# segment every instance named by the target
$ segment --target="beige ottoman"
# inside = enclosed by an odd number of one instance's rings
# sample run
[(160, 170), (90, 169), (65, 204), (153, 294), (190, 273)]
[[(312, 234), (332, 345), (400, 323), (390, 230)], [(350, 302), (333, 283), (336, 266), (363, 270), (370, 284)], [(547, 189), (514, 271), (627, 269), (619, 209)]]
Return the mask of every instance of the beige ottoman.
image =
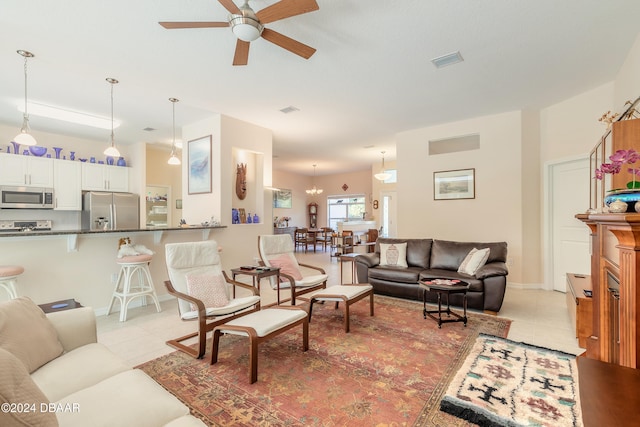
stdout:
[(345, 332), (349, 332), (350, 328), (349, 315), (349, 309), (350, 305), (368, 296), (370, 305), (370, 316), (374, 316), (374, 300), (373, 287), (369, 284), (361, 284), (357, 285), (346, 285), (332, 286), (328, 288), (319, 290), (311, 294), (310, 299), (309, 319), (310, 321), (314, 302), (322, 301), (335, 301), (335, 308), (338, 308), (340, 302), (344, 302), (343, 306), (344, 316), (344, 324)]
[(308, 325), (309, 319), (306, 311), (299, 307), (281, 307), (277, 308), (271, 308), (251, 313), (214, 328), (211, 360), (211, 364), (217, 363), (219, 343), (221, 333), (249, 336), (250, 365), (249, 369), (250, 375), (250, 383), (257, 382), (258, 345), (262, 342), (285, 331), (301, 324), (303, 328), (303, 351), (308, 351)]

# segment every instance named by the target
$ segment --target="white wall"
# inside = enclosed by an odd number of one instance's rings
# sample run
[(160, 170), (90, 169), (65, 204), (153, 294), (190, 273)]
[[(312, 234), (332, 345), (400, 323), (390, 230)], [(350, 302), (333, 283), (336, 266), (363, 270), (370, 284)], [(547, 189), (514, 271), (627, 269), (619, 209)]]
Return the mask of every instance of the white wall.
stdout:
[[(419, 129), (398, 134), (396, 148), (398, 173), (398, 237), (421, 237), (448, 240), (471, 241), (504, 241), (508, 242), (510, 272), (508, 281), (518, 283), (523, 282), (523, 220), (521, 159), (522, 153), (522, 116), (520, 112), (509, 112)], [(433, 172), (475, 168), (476, 191), (475, 199), (461, 200), (434, 200), (433, 187)], [(480, 134), (480, 149), (476, 150), (428, 156), (428, 141), (469, 134)]]
[(614, 100), (616, 107), (621, 108), (627, 100), (635, 100), (640, 94), (640, 34), (639, 34), (620, 70), (615, 81)]

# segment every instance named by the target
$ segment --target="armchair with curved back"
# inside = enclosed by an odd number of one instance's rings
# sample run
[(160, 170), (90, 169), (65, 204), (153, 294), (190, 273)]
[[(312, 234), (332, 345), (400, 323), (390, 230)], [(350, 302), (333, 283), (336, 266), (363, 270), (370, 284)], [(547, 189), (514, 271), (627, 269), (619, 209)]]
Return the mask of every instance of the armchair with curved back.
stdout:
[[(194, 320), (198, 322), (198, 328), (196, 332), (174, 339), (167, 341), (168, 345), (197, 358), (202, 358), (206, 351), (206, 334), (211, 331), (217, 326), (250, 313), (260, 310), (260, 299), (259, 290), (250, 285), (235, 281), (229, 278), (222, 268), (217, 242), (210, 240), (208, 241), (165, 244), (166, 264), (170, 280), (164, 282), (169, 294), (178, 298), (178, 307), (181, 320)], [(206, 307), (204, 302), (188, 293), (188, 275), (202, 275), (204, 274), (223, 275), (229, 304), (219, 307)], [(181, 342), (186, 340), (198, 336), (198, 345), (195, 349)], [(245, 296), (232, 297), (231, 290), (234, 286), (246, 290), (242, 292)], [(193, 310), (192, 304), (198, 309)]]
[[(281, 282), (277, 282), (274, 278), (270, 281), (272, 288), (277, 290), (278, 294), (278, 304), (280, 304), (280, 289), (286, 288), (290, 288), (291, 292), (291, 305), (295, 305), (298, 296), (320, 289), (326, 288), (328, 276), (322, 268), (308, 264), (298, 263), (294, 253), (294, 243), (290, 235), (286, 234), (278, 235), (259, 235), (258, 242), (259, 255), (263, 264), (268, 267), (280, 267), (280, 272)], [(300, 275), (296, 278), (291, 273), (291, 269)]]

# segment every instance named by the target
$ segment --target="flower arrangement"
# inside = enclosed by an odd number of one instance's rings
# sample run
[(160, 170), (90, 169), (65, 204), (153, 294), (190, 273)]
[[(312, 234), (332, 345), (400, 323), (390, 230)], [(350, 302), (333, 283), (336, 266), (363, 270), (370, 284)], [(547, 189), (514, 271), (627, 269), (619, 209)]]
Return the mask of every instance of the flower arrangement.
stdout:
[[(595, 179), (603, 180), (604, 174), (616, 174), (621, 172), (624, 165), (627, 164), (633, 164), (640, 159), (640, 154), (632, 149), (627, 150), (618, 150), (609, 157), (612, 163), (603, 163), (599, 168), (595, 169)], [(627, 183), (627, 189), (636, 189), (640, 188), (640, 181), (636, 181), (636, 176), (640, 174), (640, 168), (628, 168), (627, 171), (632, 174), (632, 180)]]

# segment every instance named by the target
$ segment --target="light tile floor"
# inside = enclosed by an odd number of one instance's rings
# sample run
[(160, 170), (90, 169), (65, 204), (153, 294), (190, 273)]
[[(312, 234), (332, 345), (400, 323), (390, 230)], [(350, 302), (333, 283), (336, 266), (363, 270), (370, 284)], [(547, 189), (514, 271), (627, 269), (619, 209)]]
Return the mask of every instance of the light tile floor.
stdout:
[[(127, 322), (119, 322), (117, 313), (109, 316), (97, 316), (98, 340), (125, 359), (134, 366), (175, 350), (165, 344), (166, 340), (184, 335), (195, 330), (195, 322), (184, 322), (179, 319), (176, 301), (172, 299), (161, 302), (162, 312), (157, 313), (153, 305), (129, 309)], [(499, 316), (511, 319), (512, 323), (508, 337), (513, 340), (559, 350), (578, 355), (584, 351), (578, 347), (572, 328), (566, 306), (564, 293), (551, 291), (508, 288)], [(326, 252), (316, 253), (297, 253), (300, 262), (320, 266), (331, 276), (328, 285), (338, 285), (340, 280), (340, 264)], [(268, 285), (268, 280), (263, 280), (261, 284), (262, 306), (275, 302), (275, 292)], [(351, 265), (347, 262), (343, 266), (343, 276), (345, 281), (350, 281), (351, 273)], [(250, 283), (249, 276), (238, 276), (238, 280)], [(416, 321), (423, 321), (420, 311), (416, 313)], [(225, 266), (227, 270), (236, 266)]]

